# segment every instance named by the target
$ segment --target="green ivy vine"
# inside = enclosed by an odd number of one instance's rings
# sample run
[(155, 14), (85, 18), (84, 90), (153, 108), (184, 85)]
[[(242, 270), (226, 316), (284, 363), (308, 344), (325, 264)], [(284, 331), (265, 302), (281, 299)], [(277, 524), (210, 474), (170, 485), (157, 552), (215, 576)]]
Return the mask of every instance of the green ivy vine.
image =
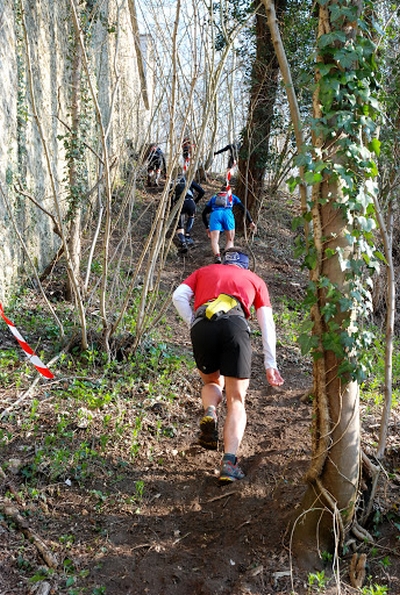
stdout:
[[(318, 265), (318, 255), (313, 236), (306, 245), (299, 240), (295, 254), (303, 257), (305, 265), (311, 272), (305, 300), (305, 304), (311, 308), (317, 304), (318, 294), (322, 292), (325, 298), (319, 313), (324, 322), (322, 336), (317, 336), (312, 319), (305, 321), (299, 341), (303, 354), (311, 352), (315, 359), (322, 357), (322, 350), (332, 351), (340, 363), (338, 373), (342, 377), (363, 381), (371, 367), (365, 352), (373, 337), (365, 329), (363, 323), (372, 311), (371, 276), (383, 258), (375, 246), (375, 234), (376, 226), (373, 197), (376, 187), (375, 179), (378, 172), (376, 160), (379, 155), (380, 143), (377, 137), (380, 109), (380, 79), (374, 40), (373, 2), (365, 2), (361, 15), (355, 3), (348, 0), (320, 0), (316, 2), (329, 18), (329, 30), (317, 39), (316, 81), (321, 112), (311, 122), (312, 134), (322, 142), (306, 149), (296, 162), (305, 168), (305, 182), (312, 186), (327, 181), (339, 181), (341, 190), (340, 197), (328, 197), (334, 209), (339, 209), (346, 224), (347, 242), (352, 248), (350, 257), (340, 247), (333, 250), (325, 245), (323, 259), (338, 258), (347, 283), (346, 295), (330, 278), (312, 274)], [(295, 227), (312, 221), (313, 197), (308, 204), (309, 210), (296, 220)], [(297, 178), (291, 180), (292, 188), (301, 181)], [(320, 205), (327, 200), (319, 198)]]

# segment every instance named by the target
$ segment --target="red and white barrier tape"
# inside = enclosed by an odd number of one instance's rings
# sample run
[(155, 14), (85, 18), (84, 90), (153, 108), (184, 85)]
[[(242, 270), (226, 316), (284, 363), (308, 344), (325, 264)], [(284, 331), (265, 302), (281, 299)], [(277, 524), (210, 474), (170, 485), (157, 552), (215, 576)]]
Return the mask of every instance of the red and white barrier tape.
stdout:
[(40, 373), (43, 376), (49, 379), (54, 378), (54, 374), (42, 363), (40, 359), (33, 351), (20, 334), (13, 323), (5, 316), (2, 304), (0, 302), (0, 314), (1, 316), (8, 326), (9, 329), (16, 339), (30, 361)]
[(183, 170), (184, 175), (187, 171), (190, 163), (190, 158), (186, 158), (185, 160), (184, 158)]
[(227, 170), (226, 179), (226, 187), (228, 194), (229, 197), (233, 196), (232, 195), (232, 191), (230, 183), (231, 178), (234, 172), (236, 167), (236, 163), (235, 163), (232, 168)]
[(230, 170), (227, 170), (226, 179), (226, 189), (229, 195), (233, 194), (232, 193), (232, 190), (230, 185), (230, 181), (232, 173), (232, 172), (231, 168)]

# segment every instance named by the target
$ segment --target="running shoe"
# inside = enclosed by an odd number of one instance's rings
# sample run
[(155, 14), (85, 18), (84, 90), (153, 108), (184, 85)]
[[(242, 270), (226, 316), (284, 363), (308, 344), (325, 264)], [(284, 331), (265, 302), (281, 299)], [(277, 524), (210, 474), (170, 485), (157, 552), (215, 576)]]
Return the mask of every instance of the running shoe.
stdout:
[(234, 464), (229, 461), (223, 461), (221, 467), (219, 479), (219, 484), (224, 485), (229, 484), (235, 481), (243, 479), (245, 476), (244, 472), (242, 471), (237, 462)]
[(221, 257), (222, 256), (219, 255), (215, 256), (214, 263), (217, 264), (221, 264), (222, 262)]
[(186, 241), (182, 242), (179, 242), (179, 245), (178, 250), (180, 254), (186, 254), (188, 251), (188, 247)]
[(213, 407), (208, 407), (200, 421), (200, 429), (199, 444), (204, 448), (210, 450), (217, 450), (218, 444), (218, 420), (217, 415)]
[(188, 248), (190, 248), (194, 246), (194, 240), (189, 236), (191, 235), (185, 235), (185, 240)]

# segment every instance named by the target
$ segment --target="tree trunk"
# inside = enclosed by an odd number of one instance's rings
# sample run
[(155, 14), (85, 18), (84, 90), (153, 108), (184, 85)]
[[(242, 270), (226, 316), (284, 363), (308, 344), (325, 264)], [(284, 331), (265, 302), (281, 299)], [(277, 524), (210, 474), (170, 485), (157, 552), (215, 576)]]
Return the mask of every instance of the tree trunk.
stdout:
[[(339, 311), (327, 322), (323, 313), (330, 302), (330, 294), (324, 289), (319, 289), (316, 303), (312, 311), (314, 326), (313, 333), (319, 340), (319, 357), (314, 361), (313, 444), (312, 463), (306, 477), (308, 488), (296, 516), (293, 545), (294, 554), (300, 565), (310, 569), (322, 568), (321, 552), (333, 553), (342, 540), (353, 518), (359, 483), (361, 460), (358, 383), (340, 375), (339, 367), (342, 361), (333, 351), (326, 348), (322, 338), (328, 336), (333, 323), (339, 332), (348, 324), (348, 314), (343, 315)], [(328, 197), (341, 197), (339, 182), (331, 183), (327, 180), (313, 188), (313, 220), (319, 266), (312, 274), (313, 281), (323, 278), (329, 279), (344, 298), (349, 296), (348, 286), (338, 257), (323, 258), (327, 251), (343, 250), (347, 257), (351, 256), (352, 246), (348, 239), (348, 227), (342, 217), (340, 209), (335, 208), (334, 199)]]
[[(276, 98), (278, 86), (279, 66), (267, 21), (265, 7), (262, 3), (256, 13), (256, 57), (252, 69), (252, 85), (250, 93), (250, 101), (248, 119), (243, 135), (242, 144), (239, 159), (239, 171), (238, 180), (235, 188), (235, 192), (250, 211), (255, 212), (263, 191), (264, 179), (269, 148), (269, 140), (273, 115), (273, 110)], [(282, 13), (285, 9), (287, 0), (276, 0), (276, 11)]]
[(67, 270), (68, 274), (67, 279), (66, 299), (72, 301), (74, 297), (74, 290), (75, 284), (80, 285), (81, 243), (81, 214), (82, 208), (80, 202), (82, 198), (77, 196), (77, 191), (79, 184), (79, 178), (78, 165), (76, 161), (76, 153), (80, 140), (80, 114), (81, 110), (80, 83), (82, 75), (81, 58), (81, 49), (78, 40), (74, 48), (72, 63), (71, 104), (71, 126), (70, 149), (70, 156), (68, 159), (68, 167), (69, 187), (71, 192), (69, 210), (68, 243), (71, 265)]
[[(384, 403), (379, 433), (379, 440), (377, 450), (377, 458), (382, 459), (385, 453), (392, 402), (393, 392), (393, 360), (395, 329), (396, 297), (396, 278), (393, 254), (393, 234), (395, 205), (399, 198), (398, 184), (399, 180), (398, 168), (395, 161), (389, 176), (389, 185), (386, 209), (386, 222), (381, 205), (376, 200), (376, 210), (386, 261), (386, 309), (386, 319), (385, 370)], [(398, 157), (400, 145), (396, 134), (393, 144), (393, 155)], [(400, 111), (398, 111), (394, 122), (395, 130), (400, 130)]]
[[(321, 54), (317, 56), (316, 87), (313, 99), (314, 121), (322, 124), (313, 128), (314, 158), (317, 170), (323, 172), (320, 179), (316, 173), (314, 179), (311, 208), (314, 245), (310, 275), (316, 298), (311, 314), (313, 324), (314, 354), (314, 394), (312, 463), (306, 477), (308, 486), (294, 523), (293, 536), (293, 551), (298, 563), (309, 571), (324, 566), (323, 553), (337, 554), (354, 517), (361, 472), (361, 458), (358, 383), (351, 377), (352, 363), (358, 358), (351, 340), (356, 329), (356, 301), (352, 292), (354, 281), (360, 274), (354, 265), (357, 261), (357, 243), (352, 233), (353, 212), (349, 204), (349, 194), (355, 202), (358, 198), (358, 188), (363, 172), (357, 169), (358, 163), (346, 149), (350, 143), (366, 152), (361, 142), (363, 119), (358, 117), (357, 102), (347, 101), (353, 90), (342, 78), (343, 70), (350, 76), (356, 69), (357, 65), (348, 61), (345, 69), (332, 58), (340, 47), (352, 47), (343, 41), (343, 46), (334, 40), (328, 51), (327, 36), (338, 32), (356, 45), (357, 19), (347, 20), (345, 9), (341, 19), (331, 20), (330, 4), (341, 10), (337, 2), (320, 3), (318, 39), (323, 38)], [(337, 175), (338, 171), (355, 172), (351, 183)], [(327, 92), (339, 79), (344, 81), (337, 86), (335, 100)], [(352, 122), (351, 126), (342, 125), (344, 113)], [(361, 14), (361, 3), (350, 2)]]

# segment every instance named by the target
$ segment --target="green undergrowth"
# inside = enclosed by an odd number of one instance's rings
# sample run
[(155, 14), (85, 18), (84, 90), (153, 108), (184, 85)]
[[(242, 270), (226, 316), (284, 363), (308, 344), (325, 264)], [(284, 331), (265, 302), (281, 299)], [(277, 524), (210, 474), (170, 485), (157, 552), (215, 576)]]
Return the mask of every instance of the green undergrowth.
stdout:
[[(96, 476), (98, 465), (114, 470), (115, 466), (121, 470), (140, 456), (152, 459), (152, 443), (163, 437), (175, 437), (180, 420), (183, 397), (194, 384), (186, 379), (195, 374), (193, 361), (190, 353), (183, 354), (171, 343), (166, 323), (162, 333), (156, 332), (145, 340), (135, 353), (125, 353), (123, 357), (109, 357), (94, 342), (85, 353), (75, 348), (61, 354), (52, 368), (55, 373), (55, 380), (40, 379), (34, 390), (29, 389), (37, 374), (11, 335), (6, 347), (0, 351), (0, 370), (2, 385), (12, 397), (2, 414), (0, 430), (1, 464), (5, 472), (17, 472), (23, 477), (26, 489), (36, 489), (48, 483), (63, 482), (82, 484)], [(44, 363), (61, 348), (59, 335), (53, 343), (50, 339), (51, 319), (41, 307), (28, 311), (15, 301), (7, 314)], [(37, 329), (43, 337), (37, 338)], [(36, 348), (43, 343), (43, 349)], [(12, 405), (18, 400), (19, 406)]]
[[(383, 331), (371, 324), (366, 330), (373, 338), (366, 357), (372, 362), (370, 366), (371, 372), (367, 379), (360, 386), (360, 392), (361, 402), (378, 413), (384, 402), (385, 372), (385, 353), (386, 339)], [(299, 300), (283, 297), (278, 300), (274, 313), (277, 331), (278, 356), (280, 347), (291, 346), (298, 355), (299, 363), (307, 361), (311, 364), (310, 359), (301, 354), (301, 350), (298, 341), (304, 321), (309, 318), (309, 314), (303, 303)], [(400, 385), (398, 381), (400, 377), (400, 339), (395, 336), (393, 346), (392, 371), (393, 384), (392, 389), (392, 408), (398, 407), (400, 399)]]
[(277, 331), (277, 339), (281, 344), (294, 345), (298, 348), (299, 356), (300, 354), (300, 349), (297, 342), (301, 329), (302, 322), (308, 315), (301, 301), (286, 297), (282, 297), (277, 300), (277, 306), (275, 309), (274, 314)]
[[(374, 338), (370, 348), (370, 356), (373, 363), (371, 369), (371, 373), (367, 381), (361, 385), (361, 400), (379, 408), (383, 405), (384, 399), (385, 373), (385, 337), (381, 331), (377, 328), (371, 328)], [(400, 339), (395, 337), (393, 347), (392, 370), (393, 385), (392, 390), (392, 407), (396, 407), (399, 403), (400, 397), (400, 385), (398, 381), (400, 377)]]
[[(69, 477), (79, 482), (88, 474), (91, 460), (100, 459), (111, 452), (129, 461), (140, 453), (146, 432), (156, 437), (176, 434), (171, 417), (181, 394), (193, 386), (192, 377), (198, 382), (191, 351), (183, 352), (168, 340), (168, 325), (166, 320), (134, 353), (126, 355), (123, 359), (109, 358), (94, 342), (86, 352), (75, 349), (61, 355), (56, 363), (56, 380), (40, 382), (40, 390), (32, 397), (23, 398), (18, 408), (8, 407), (3, 415), (0, 430), (0, 443), (11, 453), (11, 445), (17, 435), (28, 452), (31, 443), (35, 442), (35, 454), (24, 468), (24, 475), (28, 481), (43, 473), (52, 481)], [(62, 347), (53, 318), (39, 305), (31, 309), (23, 307), (23, 296), (14, 300), (9, 310), (9, 316), (41, 358), (46, 361)], [(285, 297), (279, 300), (274, 311), (278, 342), (278, 353), (285, 351), (285, 357), (311, 372), (310, 360), (306, 366), (297, 341), (304, 320), (308, 315), (301, 301)], [(37, 373), (10, 334), (7, 346), (0, 351), (0, 375), (2, 386), (17, 395), (24, 395)], [(384, 339), (377, 329), (372, 329), (375, 339), (373, 343), (373, 374), (361, 387), (361, 400), (378, 409), (382, 404), (384, 381)], [(393, 365), (393, 377), (398, 379), (400, 372), (400, 344), (396, 340)], [(399, 387), (394, 383), (393, 406), (398, 405)], [(81, 428), (92, 436), (90, 440), (82, 435)], [(149, 425), (149, 411), (152, 419)]]
[[(144, 503), (150, 498), (145, 470), (149, 464), (162, 470), (166, 464), (162, 452), (174, 449), (187, 425), (185, 410), (195, 398), (198, 407), (198, 382), (191, 353), (176, 349), (166, 325), (146, 339), (136, 352), (119, 357), (108, 358), (94, 342), (85, 353), (73, 348), (60, 356), (52, 367), (56, 377), (50, 381), (39, 377), (10, 333), (5, 328), (0, 356), (2, 403), (0, 426), (0, 465), (12, 488), (5, 486), (4, 497), (19, 507), (31, 526), (46, 524), (49, 502), (57, 502), (60, 508), (65, 497), (74, 503), (70, 511), (66, 504), (66, 514), (77, 514), (82, 502), (94, 515), (121, 514), (139, 514)], [(72, 528), (69, 532), (51, 535), (55, 550), (63, 552), (63, 565), (56, 571), (36, 564), (31, 553), (21, 540), (16, 562), (21, 578), (33, 588), (37, 582), (57, 580), (60, 593), (97, 595), (106, 592), (102, 586), (81, 590), (80, 585), (89, 571), (75, 562), (73, 551), (85, 547), (89, 556), (93, 555), (91, 541), (82, 546), (83, 537)], [(24, 337), (45, 363), (57, 354), (63, 342), (55, 332), (53, 341), (49, 339), (50, 318), (41, 307), (29, 310), (20, 307), (7, 310), (7, 314)], [(0, 521), (13, 527), (13, 522), (0, 511)], [(99, 541), (106, 540), (99, 525)]]

